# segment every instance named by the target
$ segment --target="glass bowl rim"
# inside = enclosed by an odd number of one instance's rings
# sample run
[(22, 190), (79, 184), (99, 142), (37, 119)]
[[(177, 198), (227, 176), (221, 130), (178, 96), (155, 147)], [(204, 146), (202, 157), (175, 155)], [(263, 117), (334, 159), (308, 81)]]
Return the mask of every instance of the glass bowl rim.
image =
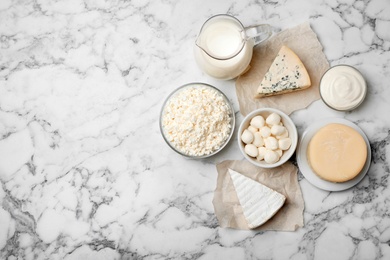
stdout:
[[(161, 134), (164, 140), (172, 150), (183, 156), (187, 158), (194, 159), (202, 159), (207, 158), (213, 156), (223, 150), (230, 141), (234, 133), (236, 117), (235, 119), (235, 112), (233, 107), (227, 96), (219, 89), (209, 84), (201, 82), (192, 82), (182, 85), (171, 92), (165, 99), (163, 103), (162, 107), (160, 111), (159, 124)], [(221, 95), (229, 108), (230, 112), (231, 122), (230, 121), (231, 129), (229, 135), (223, 144), (216, 150), (209, 154), (198, 156), (194, 156), (186, 154), (180, 151), (173, 146), (166, 137), (164, 132), (164, 128), (162, 124), (163, 114), (166, 106), (169, 100), (176, 94), (188, 87), (207, 87), (212, 89)]]

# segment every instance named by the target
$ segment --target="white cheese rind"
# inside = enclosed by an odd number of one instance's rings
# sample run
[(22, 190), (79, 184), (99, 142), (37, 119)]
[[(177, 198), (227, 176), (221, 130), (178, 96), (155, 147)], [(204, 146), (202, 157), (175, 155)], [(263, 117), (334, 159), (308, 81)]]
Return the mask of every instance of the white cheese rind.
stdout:
[(271, 189), (266, 186), (247, 177), (235, 171), (228, 169), (232, 180), (241, 206), (246, 220), (250, 229), (256, 228), (263, 224), (267, 221), (278, 212), (285, 202), (286, 198), (285, 196)]
[(311, 82), (310, 77), (304, 65), (297, 55), (290, 49), (286, 46), (282, 46), (275, 59), (271, 65), (269, 69), (265, 75), (257, 90), (256, 97), (262, 97), (281, 94), (299, 90), (305, 89), (311, 86)]

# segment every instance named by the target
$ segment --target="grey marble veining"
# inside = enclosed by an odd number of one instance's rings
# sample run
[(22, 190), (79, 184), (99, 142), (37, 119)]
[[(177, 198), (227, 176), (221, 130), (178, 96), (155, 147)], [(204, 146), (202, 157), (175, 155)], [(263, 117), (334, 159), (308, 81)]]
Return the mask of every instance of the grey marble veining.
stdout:
[[(57, 1), (19, 1), (3, 0), (0, 6), (0, 259), (390, 259), (389, 163), (390, 144), (390, 87), (390, 4), (387, 0), (357, 1), (353, 0), (283, 1), (91, 1), (87, 0)], [(356, 123), (369, 137), (373, 157), (368, 175), (356, 186), (343, 192), (327, 192), (314, 187), (299, 172), (299, 180), (305, 200), (304, 227), (294, 232), (262, 232), (242, 231), (219, 228), (212, 204), (217, 175), (215, 164), (226, 159), (243, 159), (234, 140), (218, 155), (202, 161), (188, 160), (174, 153), (164, 142), (159, 132), (158, 119), (164, 98), (178, 86), (189, 82), (200, 81), (214, 85), (223, 91), (232, 102), (236, 112), (238, 125), (241, 120), (233, 81), (220, 81), (203, 74), (195, 64), (192, 48), (199, 29), (206, 18), (219, 13), (229, 13), (240, 19), (244, 25), (268, 22), (276, 32), (308, 21), (317, 34), (331, 65), (346, 63), (355, 66), (364, 74), (368, 84), (368, 95), (362, 106), (352, 112), (344, 113), (332, 111), (319, 100), (306, 109), (294, 112), (292, 116), (301, 134), (313, 120), (328, 117), (344, 117)]]

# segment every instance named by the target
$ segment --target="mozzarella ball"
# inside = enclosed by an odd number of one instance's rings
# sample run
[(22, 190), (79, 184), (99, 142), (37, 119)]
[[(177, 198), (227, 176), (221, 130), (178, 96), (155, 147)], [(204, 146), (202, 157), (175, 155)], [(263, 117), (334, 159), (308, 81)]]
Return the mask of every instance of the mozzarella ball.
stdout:
[(278, 135), (274, 136), (278, 139), (281, 139), (289, 137), (289, 134), (287, 128), (286, 128), (284, 133), (280, 135)]
[(274, 113), (272, 113), (267, 117), (266, 122), (269, 125), (278, 125), (280, 123), (281, 119), (281, 118), (278, 114)]
[(269, 137), (264, 139), (265, 147), (269, 150), (275, 150), (279, 148), (278, 140), (275, 138), (271, 136)]
[(267, 126), (263, 126), (263, 127), (259, 129), (259, 131), (262, 137), (265, 138), (269, 137), (271, 134), (271, 129)]
[(242, 134), (241, 136), (241, 140), (246, 144), (250, 144), (253, 141), (254, 137), (252, 132), (246, 129), (245, 129)]
[(258, 149), (255, 145), (251, 144), (247, 144), (244, 149), (246, 154), (252, 157), (257, 157), (258, 155)]
[(257, 128), (260, 128), (264, 126), (265, 122), (264, 118), (260, 115), (253, 117), (250, 122), (250, 125)]
[(280, 139), (278, 142), (279, 148), (283, 150), (285, 150), (289, 149), (290, 145), (291, 147), (292, 142), (290, 138), (282, 138), (284, 139)]
[(277, 152), (280, 158), (283, 154), (283, 150), (279, 149), (275, 150), (275, 152)]
[(259, 147), (264, 146), (264, 142), (263, 138), (260, 133), (261, 132), (257, 132), (252, 135), (254, 135), (254, 139), (252, 143), (257, 147)]
[(284, 126), (280, 125), (273, 125), (271, 128), (271, 134), (275, 136), (279, 136), (283, 134), (286, 130), (286, 128)]
[(264, 156), (265, 163), (266, 162), (272, 164), (272, 163), (276, 163), (279, 159), (280, 158), (277, 152), (271, 150), (267, 150)]
[(264, 157), (267, 150), (265, 147), (259, 147), (258, 150), (258, 155), (256, 159), (259, 161), (264, 160)]
[(259, 129), (250, 125), (247, 129), (248, 130), (253, 133), (258, 132)]

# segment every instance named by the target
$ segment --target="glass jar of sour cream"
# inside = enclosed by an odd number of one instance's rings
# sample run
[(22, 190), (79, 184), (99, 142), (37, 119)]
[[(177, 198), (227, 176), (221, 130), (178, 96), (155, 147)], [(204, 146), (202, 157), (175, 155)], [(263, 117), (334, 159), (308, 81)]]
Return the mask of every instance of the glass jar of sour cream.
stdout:
[(358, 70), (351, 66), (347, 65), (338, 65), (328, 69), (322, 77), (320, 83), (320, 93), (321, 97), (325, 104), (332, 108), (336, 110), (343, 111), (349, 111), (354, 109), (358, 107), (363, 101), (366, 95), (367, 89), (366, 82), (362, 75)]

